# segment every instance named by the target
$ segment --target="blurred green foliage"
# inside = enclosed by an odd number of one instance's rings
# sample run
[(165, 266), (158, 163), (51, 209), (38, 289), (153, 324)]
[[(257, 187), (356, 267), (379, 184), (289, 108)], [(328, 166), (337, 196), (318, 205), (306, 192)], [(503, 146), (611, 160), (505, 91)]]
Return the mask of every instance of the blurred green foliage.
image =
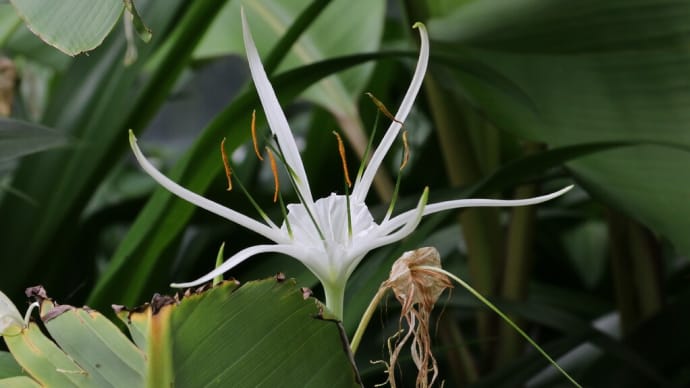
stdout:
[[(464, 211), (458, 216), (433, 216), (399, 246), (383, 248), (368, 256), (349, 281), (343, 326), (350, 335), (393, 261), (404, 251), (426, 245), (437, 246), (447, 267), (507, 311), (586, 386), (688, 386), (688, 344), (688, 266), (690, 218), (689, 131), (690, 0), (516, 0), (435, 0), (424, 2), (272, 1), (168, 2), (136, 1), (137, 9), (154, 35), (148, 44), (136, 41), (138, 60), (129, 66), (122, 65), (129, 39), (118, 24), (99, 48), (71, 59), (43, 43), (23, 26), (10, 4), (0, 4), (0, 35), (4, 53), (17, 67), (12, 118), (0, 122), (0, 151), (0, 174), (0, 265), (0, 288), (18, 302), (25, 287), (40, 283), (66, 303), (106, 307), (112, 303), (137, 305), (156, 292), (169, 292), (169, 282), (188, 280), (209, 270), (223, 241), (229, 254), (258, 241), (254, 235), (194, 208), (155, 186), (133, 165), (127, 149), (127, 130), (132, 127), (169, 175), (185, 186), (250, 215), (253, 209), (241, 193), (226, 193), (218, 146), (225, 136), (237, 170), (248, 189), (276, 221), (280, 210), (270, 206), (273, 188), (269, 169), (253, 158), (248, 141), (251, 110), (260, 108), (241, 57), (238, 4), (243, 3), (268, 71), (304, 149), (303, 157), (317, 197), (343, 187), (333, 130), (338, 127), (347, 135), (350, 163), (355, 166), (375, 119), (376, 109), (362, 92), (369, 91), (391, 108), (396, 107), (409, 80), (417, 41), (410, 27), (415, 20), (427, 23), (431, 36), (431, 66), (422, 94), (406, 124), (413, 154), (403, 176), (399, 208), (412, 207), (421, 188), (430, 186), (432, 199), (469, 196), (506, 197), (527, 196), (575, 182), (578, 188), (563, 198), (533, 209)], [(439, 301), (435, 349), (447, 386), (560, 386), (565, 382), (521, 341), (462, 291)], [(385, 340), (396, 331), (399, 311), (391, 300), (368, 330), (356, 359), (366, 386), (384, 381), (383, 368), (368, 362), (384, 358)], [(316, 286), (316, 280), (293, 259), (270, 255), (252, 260), (230, 274), (245, 281), (284, 272), (305, 286)], [(382, 216), (400, 154), (392, 157), (369, 202), (384, 204), (374, 210)], [(403, 376), (414, 376), (409, 358), (400, 366)], [(13, 134), (25, 128), (26, 136), (17, 143)]]

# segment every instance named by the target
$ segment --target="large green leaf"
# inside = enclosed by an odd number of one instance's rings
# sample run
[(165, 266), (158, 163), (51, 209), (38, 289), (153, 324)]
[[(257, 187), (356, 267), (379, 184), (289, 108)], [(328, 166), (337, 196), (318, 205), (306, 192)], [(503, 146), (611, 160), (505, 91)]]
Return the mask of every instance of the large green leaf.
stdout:
[(358, 385), (357, 373), (349, 355), (349, 347), (337, 322), (322, 318), (322, 306), (312, 298), (305, 299), (293, 280), (266, 280), (246, 283), (232, 293), (233, 282), (187, 298), (172, 313), (170, 327), (172, 335), (173, 363), (176, 384), (180, 386), (204, 386), (213, 382), (237, 387), (280, 386), (323, 387), (350, 387)]
[(22, 374), (21, 368), (11, 354), (5, 351), (0, 351), (0, 378), (3, 378), (17, 376)]
[(117, 327), (98, 312), (88, 309), (79, 309), (64, 305), (56, 305), (48, 300), (44, 300), (41, 307), (41, 315), (44, 323), (53, 340), (59, 345), (61, 349), (85, 371), (94, 386), (107, 386), (114, 381), (127, 386), (142, 386), (145, 374), (145, 354), (131, 343)]
[[(47, 338), (35, 323), (3, 337), (15, 360), (0, 352), (0, 380), (6, 386), (35, 386), (34, 380), (45, 386), (103, 387), (107, 386), (150, 387), (172, 386), (189, 387), (216, 385), (239, 387), (275, 386), (334, 387), (360, 386), (359, 377), (340, 323), (328, 318), (321, 303), (305, 295), (296, 285), (295, 280), (287, 280), (282, 276), (247, 283), (239, 287), (237, 282), (227, 282), (207, 290), (187, 293), (181, 301), (174, 297), (155, 295), (150, 304), (131, 310), (117, 306), (118, 316), (128, 327), (134, 340), (134, 344), (111, 322), (94, 310), (57, 304), (47, 297), (43, 288), (32, 288), (32, 295), (41, 303), (41, 318), (52, 339)], [(22, 376), (22, 368), (33, 380)]]
[(46, 2), (41, 0), (12, 0), (11, 2), (31, 31), (47, 43), (72, 56), (91, 50), (100, 45), (118, 20), (124, 8), (123, 0), (102, 0), (94, 1), (86, 8), (81, 0), (66, 0)]
[[(604, 1), (527, 1), (511, 3), (496, 1), (472, 2), (431, 23), (432, 36), (451, 42), (473, 46), (461, 50), (463, 58), (472, 60), (510, 80), (523, 92), (526, 99), (516, 98), (492, 86), (490, 82), (467, 73), (455, 72), (465, 90), (478, 106), (501, 128), (531, 139), (543, 141), (555, 146), (589, 142), (630, 140), (674, 143), (681, 147), (690, 144), (688, 105), (690, 101), (690, 87), (686, 75), (690, 60), (690, 30), (687, 25), (690, 3), (686, 1)], [(622, 210), (670, 239), (681, 252), (690, 252), (690, 245), (685, 232), (690, 226), (690, 206), (687, 201), (690, 184), (685, 166), (690, 162), (690, 153), (656, 146), (641, 146), (636, 148), (622, 149), (576, 161), (569, 165), (586, 189), (615, 208)], [(458, 55), (457, 44), (452, 49)]]
[(3, 338), (13, 356), (25, 372), (44, 386), (63, 386), (67, 387), (78, 386), (93, 386), (91, 377), (53, 342), (42, 333), (40, 327), (34, 323), (30, 323), (28, 327), (23, 329), (21, 333), (16, 335), (5, 335)]

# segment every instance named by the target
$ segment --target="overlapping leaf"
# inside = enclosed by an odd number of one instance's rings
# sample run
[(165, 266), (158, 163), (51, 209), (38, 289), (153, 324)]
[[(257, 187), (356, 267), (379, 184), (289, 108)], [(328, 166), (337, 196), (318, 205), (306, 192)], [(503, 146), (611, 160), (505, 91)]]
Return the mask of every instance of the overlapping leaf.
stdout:
[[(671, 142), (683, 146), (690, 144), (688, 105), (690, 101), (690, 85), (686, 75), (690, 60), (690, 32), (686, 22), (690, 7), (687, 2), (639, 0), (599, 2), (539, 1), (513, 4), (509, 7), (499, 1), (472, 2), (432, 24), (432, 35), (471, 46), (462, 51), (469, 58), (509, 79), (524, 92), (526, 99), (515, 98), (494, 87), (488, 82), (466, 73), (457, 74), (467, 92), (498, 126), (521, 136), (555, 145), (576, 144), (597, 141), (629, 141)], [(690, 153), (658, 146), (640, 146), (585, 158), (568, 164), (585, 187), (600, 199), (632, 216), (670, 239), (681, 252), (690, 252), (690, 246), (685, 232), (690, 226), (690, 207), (687, 201), (690, 185), (686, 167), (690, 161)], [(506, 18), (487, 18), (505, 13)]]

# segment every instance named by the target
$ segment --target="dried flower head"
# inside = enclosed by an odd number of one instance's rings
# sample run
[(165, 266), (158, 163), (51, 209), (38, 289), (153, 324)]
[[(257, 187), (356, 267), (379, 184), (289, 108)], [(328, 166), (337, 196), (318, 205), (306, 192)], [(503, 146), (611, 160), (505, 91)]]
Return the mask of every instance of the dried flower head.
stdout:
[(446, 288), (452, 288), (451, 280), (445, 275), (429, 269), (428, 267), (441, 268), (440, 254), (434, 247), (426, 247), (415, 250), (406, 252), (393, 264), (389, 278), (381, 286), (393, 290), (395, 297), (402, 305), (400, 321), (401, 327), (404, 320), (407, 325), (407, 332), (401, 337), (402, 329), (391, 338), (395, 343), (394, 349), (389, 340), (388, 382), (392, 388), (396, 386), (395, 382), (394, 369), (399, 355), (403, 348), (411, 338), (411, 356), (418, 370), (416, 387), (427, 387), (432, 385), (438, 376), (438, 368), (437, 363), (431, 351), (431, 344), (429, 326), (431, 312), (435, 303)]

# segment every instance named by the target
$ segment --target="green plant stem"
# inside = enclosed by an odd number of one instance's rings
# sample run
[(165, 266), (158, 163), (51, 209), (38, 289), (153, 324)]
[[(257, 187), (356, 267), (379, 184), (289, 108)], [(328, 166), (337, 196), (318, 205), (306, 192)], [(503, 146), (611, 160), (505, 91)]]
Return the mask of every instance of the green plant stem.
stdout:
[[(507, 238), (507, 245), (501, 294), (504, 299), (514, 301), (520, 301), (526, 299), (532, 265), (532, 248), (534, 237), (534, 227), (536, 216), (536, 208), (531, 206), (514, 208), (508, 229)], [(497, 366), (503, 365), (518, 355), (522, 347), (522, 342), (516, 332), (506, 325), (499, 325), (499, 339), (495, 362)], [(530, 184), (518, 187), (515, 194), (515, 198), (526, 198), (536, 196), (538, 191), (536, 185)], [(527, 143), (525, 147), (525, 153), (530, 154), (540, 151), (542, 147), (535, 143)], [(522, 322), (516, 317), (510, 317), (521, 326)]]
[(344, 294), (344, 285), (333, 286), (333, 285), (322, 282), (325, 296), (326, 305), (328, 309), (335, 317), (337, 319), (341, 321), (343, 320), (343, 316)]
[(378, 305), (383, 298), (388, 288), (382, 284), (379, 288), (377, 292), (372, 299), (370, 303), (365, 311), (355, 332), (352, 338), (350, 347), (353, 355), (355, 354), (358, 348), (364, 333), (370, 321), (373, 314), (376, 310)]
[(611, 256), (612, 274), (618, 310), (621, 317), (621, 328), (624, 333), (628, 333), (643, 320), (653, 315), (662, 308), (662, 296), (659, 272), (659, 260), (657, 256), (654, 238), (649, 232), (636, 222), (613, 210), (608, 213), (609, 229), (611, 244)]
[(479, 292), (457, 276), (441, 268), (430, 266), (419, 266), (418, 269), (438, 272), (447, 276), (454, 280), (495, 313), (523, 337), (527, 341), (546, 359), (568, 380), (576, 387), (582, 387), (567, 372), (560, 367), (556, 361), (552, 358), (528, 335), (505, 314)]
[[(452, 97), (442, 91), (439, 84), (432, 75), (428, 74), (425, 81), (425, 91), (429, 101), (430, 108), (437, 130), (447, 172), (452, 185), (457, 187), (477, 182), (482, 176), (469, 133), (469, 129), (466, 124), (473, 125), (477, 122), (470, 122), (472, 112), (460, 112), (464, 116), (459, 118), (459, 113), (462, 109), (455, 105), (451, 106)], [(492, 295), (495, 290), (495, 265), (499, 256), (499, 248), (501, 244), (496, 241), (500, 233), (497, 213), (495, 209), (467, 209), (460, 214), (459, 218), (467, 247), (468, 263), (472, 279), (477, 285), (477, 289), (485, 295)], [(482, 311), (478, 316), (478, 330), (480, 337), (487, 338), (492, 337), (492, 330), (490, 316)]]
[(611, 262), (612, 276), (617, 308), (620, 316), (620, 325), (623, 333), (629, 333), (634, 325), (637, 321), (638, 312), (635, 300), (634, 282), (632, 274), (633, 270), (629, 262), (627, 255), (627, 235), (625, 226), (626, 222), (623, 216), (618, 213), (613, 211), (608, 211), (608, 222), (610, 241)]
[(652, 316), (661, 310), (663, 301), (660, 280), (657, 252), (655, 240), (649, 231), (638, 223), (634, 221), (630, 220), (629, 224), (630, 248), (631, 254), (634, 261), (634, 272), (635, 282), (637, 286), (639, 309), (642, 319), (647, 318)]

